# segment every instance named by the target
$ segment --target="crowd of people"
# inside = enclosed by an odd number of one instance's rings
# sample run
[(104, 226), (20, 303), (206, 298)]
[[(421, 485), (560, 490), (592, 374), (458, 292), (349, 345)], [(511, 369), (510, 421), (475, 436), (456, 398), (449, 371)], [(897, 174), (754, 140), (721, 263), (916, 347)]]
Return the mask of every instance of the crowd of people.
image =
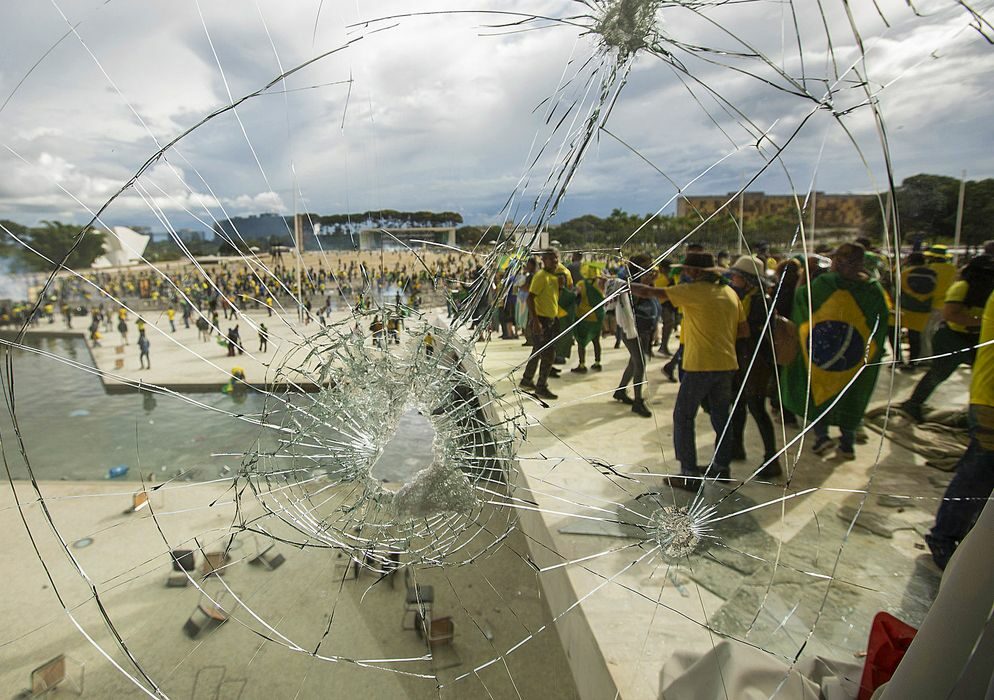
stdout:
[[(667, 381), (681, 382), (672, 409), (675, 455), (682, 471), (668, 482), (678, 489), (697, 490), (703, 478), (730, 479), (732, 462), (746, 459), (744, 433), (749, 415), (756, 425), (764, 448), (763, 460), (748, 471), (759, 478), (776, 478), (783, 473), (772, 415), (794, 427), (810, 426), (814, 454), (852, 461), (865, 434), (862, 426), (881, 368), (893, 363), (902, 371), (924, 373), (900, 409), (910, 421), (925, 421), (924, 404), (933, 391), (962, 364), (975, 364), (970, 401), (972, 443), (959, 468), (928, 541), (938, 565), (943, 566), (994, 486), (994, 347), (984, 346), (994, 335), (994, 241), (977, 255), (956, 265), (943, 245), (909, 253), (898, 276), (896, 263), (863, 238), (814, 254), (779, 258), (764, 247), (733, 261), (690, 244), (679, 263), (657, 262), (648, 254), (635, 254), (620, 265), (574, 253), (566, 266), (554, 247), (525, 262), (498, 309), (502, 338), (515, 338), (521, 330), (531, 350), (520, 379), (520, 387), (545, 402), (558, 399), (551, 386), (577, 347), (576, 375), (588, 372), (586, 346), (593, 344), (594, 362), (588, 370), (601, 371), (601, 339), (615, 337), (615, 349), (623, 346), (629, 358), (612, 397), (641, 417), (653, 416), (645, 396), (647, 358), (657, 355), (670, 358), (661, 369)], [(695, 419), (700, 409), (708, 413), (716, 437), (712, 461), (702, 470), (696, 450)], [(670, 349), (671, 337), (678, 330), (678, 348)]]
[[(611, 396), (641, 418), (653, 416), (645, 391), (648, 358), (667, 358), (661, 369), (665, 381), (680, 383), (672, 409), (675, 453), (681, 472), (669, 481), (676, 488), (696, 490), (704, 478), (730, 479), (732, 462), (747, 460), (744, 435), (750, 415), (763, 444), (763, 457), (749, 468), (750, 475), (772, 480), (784, 473), (773, 422), (811, 429), (815, 454), (851, 461), (864, 434), (862, 424), (881, 369), (891, 363), (902, 371), (922, 373), (909, 397), (897, 406), (910, 421), (925, 421), (929, 397), (962, 364), (975, 364), (970, 413), (973, 439), (950, 489), (956, 501), (945, 503), (929, 543), (941, 567), (968, 528), (979, 498), (989, 498), (994, 480), (994, 386), (990, 313), (994, 276), (994, 241), (978, 254), (957, 264), (941, 244), (910, 252), (899, 262), (863, 238), (805, 255), (778, 256), (764, 246), (736, 258), (689, 243), (678, 261), (638, 253), (625, 260), (574, 251), (565, 264), (554, 247), (535, 257), (504, 259), (495, 277), (472, 256), (436, 255), (412, 261), (335, 260), (335, 270), (320, 264), (303, 272), (304, 321), (324, 324), (336, 305), (375, 308), (370, 334), (378, 347), (399, 343), (404, 307), (416, 307), (426, 291), (443, 293), (451, 317), (459, 315), (505, 339), (521, 338), (530, 350), (519, 385), (541, 401), (557, 401), (552, 382), (560, 378), (576, 349), (575, 377), (603, 371), (604, 342), (624, 351), (628, 361)], [(116, 327), (123, 345), (128, 343), (127, 312), (108, 301), (136, 296), (163, 305), (172, 333), (179, 319), (187, 329), (194, 322), (205, 343), (216, 333), (230, 356), (244, 352), (237, 311), (252, 308), (273, 314), (285, 302), (296, 303), (296, 269), (279, 265), (261, 270), (244, 262), (203, 270), (191, 265), (162, 275), (150, 270), (88, 273), (85, 277), (63, 277), (58, 295), (40, 307), (33, 321), (54, 323), (59, 314), (70, 328), (81, 304), (90, 318), (90, 340), (95, 345)], [(715, 436), (713, 458), (702, 468), (696, 449), (695, 420), (700, 409), (708, 413)], [(0, 325), (19, 323), (32, 306), (0, 307)], [(137, 343), (143, 368), (150, 367), (149, 342), (139, 315)], [(258, 326), (259, 352), (267, 352), (269, 329)], [(233, 325), (223, 331), (221, 315)]]

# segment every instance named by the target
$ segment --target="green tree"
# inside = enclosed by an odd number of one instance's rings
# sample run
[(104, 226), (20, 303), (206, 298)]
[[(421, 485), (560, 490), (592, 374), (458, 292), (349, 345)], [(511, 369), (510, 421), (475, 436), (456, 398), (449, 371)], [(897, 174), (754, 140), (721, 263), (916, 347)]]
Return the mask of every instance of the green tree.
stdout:
[(84, 234), (78, 225), (61, 223), (56, 221), (42, 221), (40, 227), (32, 228), (25, 233), (26, 242), (37, 254), (26, 248), (20, 249), (20, 254), (26, 265), (34, 270), (47, 271), (52, 269), (54, 263), (61, 263), (70, 268), (83, 268), (90, 267), (95, 259), (102, 254), (105, 237), (103, 232), (93, 229), (86, 230)]

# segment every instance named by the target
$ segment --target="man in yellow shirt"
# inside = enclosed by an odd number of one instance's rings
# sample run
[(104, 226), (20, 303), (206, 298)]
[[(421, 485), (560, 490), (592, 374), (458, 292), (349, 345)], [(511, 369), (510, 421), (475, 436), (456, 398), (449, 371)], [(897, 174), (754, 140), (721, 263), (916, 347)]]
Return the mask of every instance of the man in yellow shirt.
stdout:
[(982, 314), (982, 323), (970, 391), (970, 409), (971, 440), (966, 452), (956, 466), (955, 475), (947, 488), (937, 513), (935, 524), (926, 538), (935, 563), (943, 570), (958, 545), (970, 530), (994, 489), (994, 293), (988, 298)]
[(749, 330), (743, 307), (736, 293), (721, 281), (712, 254), (695, 252), (687, 255), (683, 263), (682, 275), (691, 281), (663, 288), (638, 285), (638, 293), (669, 301), (683, 313), (682, 337), (684, 350), (681, 381), (673, 413), (675, 454), (681, 466), (681, 476), (668, 481), (673, 487), (696, 491), (702, 482), (698, 479), (702, 474), (698, 467), (695, 428), (695, 419), (702, 402), (708, 401), (711, 422), (716, 436), (713, 463), (702, 475), (713, 478), (729, 478), (732, 452), (732, 431), (728, 425), (730, 408), (734, 398), (733, 380), (738, 368), (736, 338), (748, 336)]
[(899, 408), (917, 421), (924, 421), (923, 407), (926, 401), (938, 386), (950, 376), (961, 363), (972, 364), (984, 307), (988, 298), (994, 290), (994, 257), (982, 255), (973, 259), (963, 269), (960, 280), (953, 283), (946, 294), (942, 312), (943, 320), (933, 339), (932, 350), (934, 358), (928, 371), (921, 379), (908, 400), (900, 404)]
[[(548, 389), (548, 381), (555, 358), (558, 328), (560, 280), (558, 274), (560, 263), (557, 249), (551, 248), (544, 251), (541, 256), (542, 268), (533, 276), (529, 289), (527, 301), (529, 312), (529, 321), (533, 342), (533, 352), (528, 361), (519, 386), (524, 389), (533, 391), (536, 396), (548, 399), (559, 398)], [(538, 367), (538, 380), (533, 382)]]

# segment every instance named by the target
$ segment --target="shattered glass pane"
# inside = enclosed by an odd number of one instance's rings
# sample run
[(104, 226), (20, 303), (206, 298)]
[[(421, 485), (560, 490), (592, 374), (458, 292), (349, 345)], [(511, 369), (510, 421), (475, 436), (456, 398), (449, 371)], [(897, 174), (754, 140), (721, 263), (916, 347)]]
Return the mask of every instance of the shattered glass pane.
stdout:
[[(385, 3), (348, 9), (320, 2), (295, 8), (261, 0), (251, 4), (16, 3), (2, 31), (9, 54), (0, 82), (6, 184), (0, 187), (4, 318), (0, 442), (7, 478), (0, 509), (8, 583), (0, 642), (0, 687), (13, 691), (69, 682), (78, 662), (92, 697), (318, 697), (330, 692), (378, 697), (659, 697), (683, 654), (722, 654), (729, 643), (777, 664), (767, 696), (793, 698), (795, 674), (818, 664), (852, 680), (878, 610), (920, 627), (936, 595), (940, 574), (925, 558), (922, 543), (964, 444), (962, 430), (919, 431), (894, 410), (916, 381), (885, 355), (856, 460), (813, 454), (810, 416), (775, 416), (778, 454), (763, 456), (752, 427), (730, 475), (708, 472), (688, 489), (675, 488), (672, 407), (677, 391), (650, 360), (643, 389), (653, 413), (646, 421), (611, 400), (629, 356), (604, 337), (603, 373), (564, 373), (553, 400), (521, 384), (531, 349), (497, 339), (507, 298), (518, 294), (526, 259), (555, 239), (557, 223), (598, 206), (600, 190), (650, 214), (624, 219), (623, 240), (600, 248), (597, 229), (578, 245), (603, 277), (639, 252), (677, 263), (685, 243), (757, 252), (765, 233), (744, 227), (744, 201), (760, 189), (788, 193), (793, 224), (781, 257), (807, 256), (837, 241), (822, 231), (823, 190), (871, 192), (883, 226), (879, 254), (900, 269), (905, 233), (894, 193), (908, 161), (958, 163), (951, 155), (976, 152), (954, 112), (990, 113), (991, 2), (598, 0), (500, 3)], [(444, 206), (493, 225), (471, 240), (436, 235), (438, 226), (322, 220), (318, 213)], [(44, 249), (14, 218), (72, 221), (64, 246)], [(148, 221), (181, 251), (179, 260), (156, 260), (129, 222)], [(265, 250), (231, 222), (235, 216), (279, 211)], [(956, 374), (936, 392), (933, 404), (964, 408), (969, 375)], [(76, 262), (99, 229), (106, 237), (103, 269)], [(188, 228), (216, 231), (223, 255), (199, 253)], [(613, 308), (631, 287), (615, 278), (590, 313)], [(674, 206), (688, 207), (690, 224), (668, 236), (666, 220)], [(152, 349), (139, 368), (135, 331), (140, 319)], [(557, 343), (576, 331), (576, 319), (560, 320)], [(702, 467), (715, 466), (714, 448), (700, 441)], [(715, 697), (736, 697), (719, 672)], [(707, 212), (689, 198), (716, 192)], [(942, 131), (946, 143), (911, 150)]]

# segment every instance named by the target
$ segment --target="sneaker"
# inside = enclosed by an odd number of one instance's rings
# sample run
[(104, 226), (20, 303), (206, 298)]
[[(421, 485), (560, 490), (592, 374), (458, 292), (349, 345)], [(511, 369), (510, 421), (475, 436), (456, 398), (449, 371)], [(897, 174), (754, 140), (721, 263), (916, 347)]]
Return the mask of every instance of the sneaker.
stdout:
[(571, 373), (584, 374), (588, 371), (586, 367), (582, 365), (578, 365), (580, 366), (570, 369)]
[(595, 363), (591, 365), (590, 369), (593, 371), (598, 371), (598, 372), (602, 370), (602, 367), (600, 363), (596, 362)]
[(541, 398), (552, 400), (558, 399), (558, 396), (550, 391), (547, 386), (536, 386), (534, 391), (534, 395)]
[(652, 415), (651, 411), (648, 409), (643, 400), (634, 400), (632, 406), (632, 412), (643, 417), (651, 417)]
[(835, 439), (826, 436), (817, 439), (814, 444), (812, 451), (818, 455), (823, 455), (835, 449), (837, 445), (837, 441)]
[(633, 405), (634, 403), (632, 398), (628, 396), (624, 389), (617, 389), (613, 394), (613, 399), (621, 402), (625, 404)]
[(523, 378), (519, 383), (519, 387), (523, 389), (535, 389), (535, 385), (533, 381), (527, 378)]
[(856, 459), (856, 456), (854, 450), (846, 450), (842, 448), (836, 449), (836, 456), (841, 459), (845, 461), (852, 461)]

